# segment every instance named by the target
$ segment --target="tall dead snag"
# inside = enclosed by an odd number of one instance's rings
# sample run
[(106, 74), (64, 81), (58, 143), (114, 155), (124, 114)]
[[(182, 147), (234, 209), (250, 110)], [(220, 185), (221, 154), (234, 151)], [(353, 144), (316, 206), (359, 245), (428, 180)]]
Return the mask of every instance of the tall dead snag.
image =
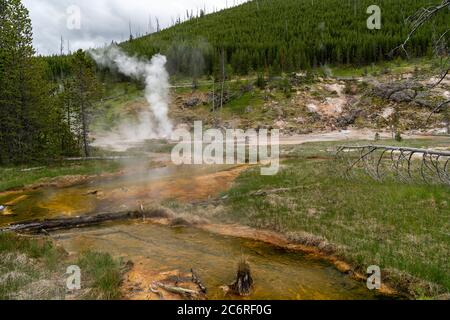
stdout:
[(220, 105), (220, 109), (222, 112), (224, 101), (224, 95), (225, 77), (225, 52), (223, 48), (221, 58), (222, 58), (221, 65), (222, 78), (221, 93)]
[(254, 284), (253, 279), (251, 275), (251, 268), (249, 264), (245, 258), (242, 258), (238, 265), (237, 275), (236, 279), (229, 287), (232, 293), (236, 295), (243, 296), (248, 296), (252, 293), (253, 285)]

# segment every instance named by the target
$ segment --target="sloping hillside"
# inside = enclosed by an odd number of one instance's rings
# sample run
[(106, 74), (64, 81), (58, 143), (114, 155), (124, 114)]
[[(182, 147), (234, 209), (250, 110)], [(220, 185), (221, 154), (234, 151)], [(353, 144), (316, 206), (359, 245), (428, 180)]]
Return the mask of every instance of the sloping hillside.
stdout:
[[(122, 44), (128, 52), (149, 57), (161, 51), (169, 57), (169, 66), (171, 73), (195, 74), (218, 72), (223, 51), (229, 70), (241, 74), (264, 69), (274, 72), (298, 70), (328, 63), (337, 64), (354, 64), (363, 65), (386, 59), (391, 51), (402, 42), (410, 29), (405, 20), (420, 8), (439, 2), (435, 0), (329, 0), (260, 0), (246, 3), (237, 7), (200, 17), (193, 17), (188, 21), (154, 34), (129, 41)], [(412, 56), (422, 56), (431, 53), (431, 45), (434, 35), (446, 29), (450, 16), (450, 10), (440, 14), (434, 21), (419, 31), (410, 44), (409, 51)], [(367, 25), (367, 8), (374, 4), (379, 5), (382, 13), (382, 30), (368, 30)]]

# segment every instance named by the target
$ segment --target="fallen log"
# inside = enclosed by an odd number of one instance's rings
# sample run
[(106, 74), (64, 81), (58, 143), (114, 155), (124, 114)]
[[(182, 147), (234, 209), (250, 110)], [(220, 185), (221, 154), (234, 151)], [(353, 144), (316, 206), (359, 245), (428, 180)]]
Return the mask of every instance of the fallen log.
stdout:
[(198, 295), (198, 292), (194, 290), (184, 288), (180, 287), (171, 286), (160, 282), (156, 282), (155, 285), (171, 293), (177, 294), (190, 297), (194, 297)]
[(155, 210), (139, 211), (132, 211), (112, 213), (102, 213), (98, 214), (66, 218), (28, 221), (19, 223), (15, 223), (1, 229), (0, 232), (15, 232), (39, 234), (40, 233), (47, 233), (50, 231), (71, 229), (96, 225), (107, 222), (133, 220), (149, 218), (157, 218), (166, 217), (169, 215), (162, 209), (153, 209)]
[(267, 190), (259, 190), (249, 193), (250, 196), (265, 196), (274, 194), (285, 193), (300, 190), (313, 188), (318, 186), (320, 184), (313, 184), (315, 185), (296, 186), (297, 187), (286, 188), (282, 188)]

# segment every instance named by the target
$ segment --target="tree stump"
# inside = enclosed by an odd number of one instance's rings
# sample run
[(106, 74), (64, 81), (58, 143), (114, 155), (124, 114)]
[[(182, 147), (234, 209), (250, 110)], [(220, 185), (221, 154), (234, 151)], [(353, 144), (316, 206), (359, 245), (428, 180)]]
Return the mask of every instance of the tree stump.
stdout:
[(251, 269), (249, 264), (245, 258), (242, 258), (238, 265), (237, 276), (236, 280), (229, 286), (233, 294), (241, 296), (248, 296), (251, 294), (253, 287), (253, 279), (251, 275)]

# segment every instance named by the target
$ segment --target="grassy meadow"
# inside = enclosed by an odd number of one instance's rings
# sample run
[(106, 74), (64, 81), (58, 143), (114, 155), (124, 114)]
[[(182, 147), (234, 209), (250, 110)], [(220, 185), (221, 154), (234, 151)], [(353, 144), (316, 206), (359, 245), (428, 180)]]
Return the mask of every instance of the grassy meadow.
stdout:
[(108, 254), (89, 252), (82, 253), (78, 258), (68, 256), (66, 252), (54, 244), (50, 239), (26, 237), (10, 233), (0, 233), (0, 300), (21, 300), (64, 299), (72, 294), (66, 290), (66, 268), (71, 265), (78, 265), (82, 271), (81, 285), (83, 289), (77, 294), (76, 299), (99, 299), (104, 300), (120, 298), (120, 287), (122, 276), (123, 266), (121, 262), (114, 259)]
[[(282, 168), (279, 174), (274, 176), (261, 176), (259, 168), (253, 168), (242, 174), (228, 194), (226, 214), (220, 218), (227, 222), (236, 222), (259, 228), (275, 230), (289, 235), (292, 239), (309, 244), (329, 243), (337, 253), (363, 270), (370, 265), (378, 265), (392, 281), (400, 287), (407, 288), (414, 297), (422, 297), (450, 291), (450, 188), (442, 185), (428, 185), (424, 183), (401, 183), (394, 180), (382, 182), (376, 182), (359, 171), (353, 179), (346, 179), (341, 175), (343, 168), (336, 165), (330, 151), (339, 143), (314, 143), (291, 148), (289, 155), (282, 163)], [(383, 141), (384, 145), (400, 145), (416, 147), (449, 147), (449, 141), (444, 139), (439, 142), (423, 140), (415, 140), (399, 143), (392, 141)], [(415, 279), (421, 279), (433, 284), (427, 285)]]

